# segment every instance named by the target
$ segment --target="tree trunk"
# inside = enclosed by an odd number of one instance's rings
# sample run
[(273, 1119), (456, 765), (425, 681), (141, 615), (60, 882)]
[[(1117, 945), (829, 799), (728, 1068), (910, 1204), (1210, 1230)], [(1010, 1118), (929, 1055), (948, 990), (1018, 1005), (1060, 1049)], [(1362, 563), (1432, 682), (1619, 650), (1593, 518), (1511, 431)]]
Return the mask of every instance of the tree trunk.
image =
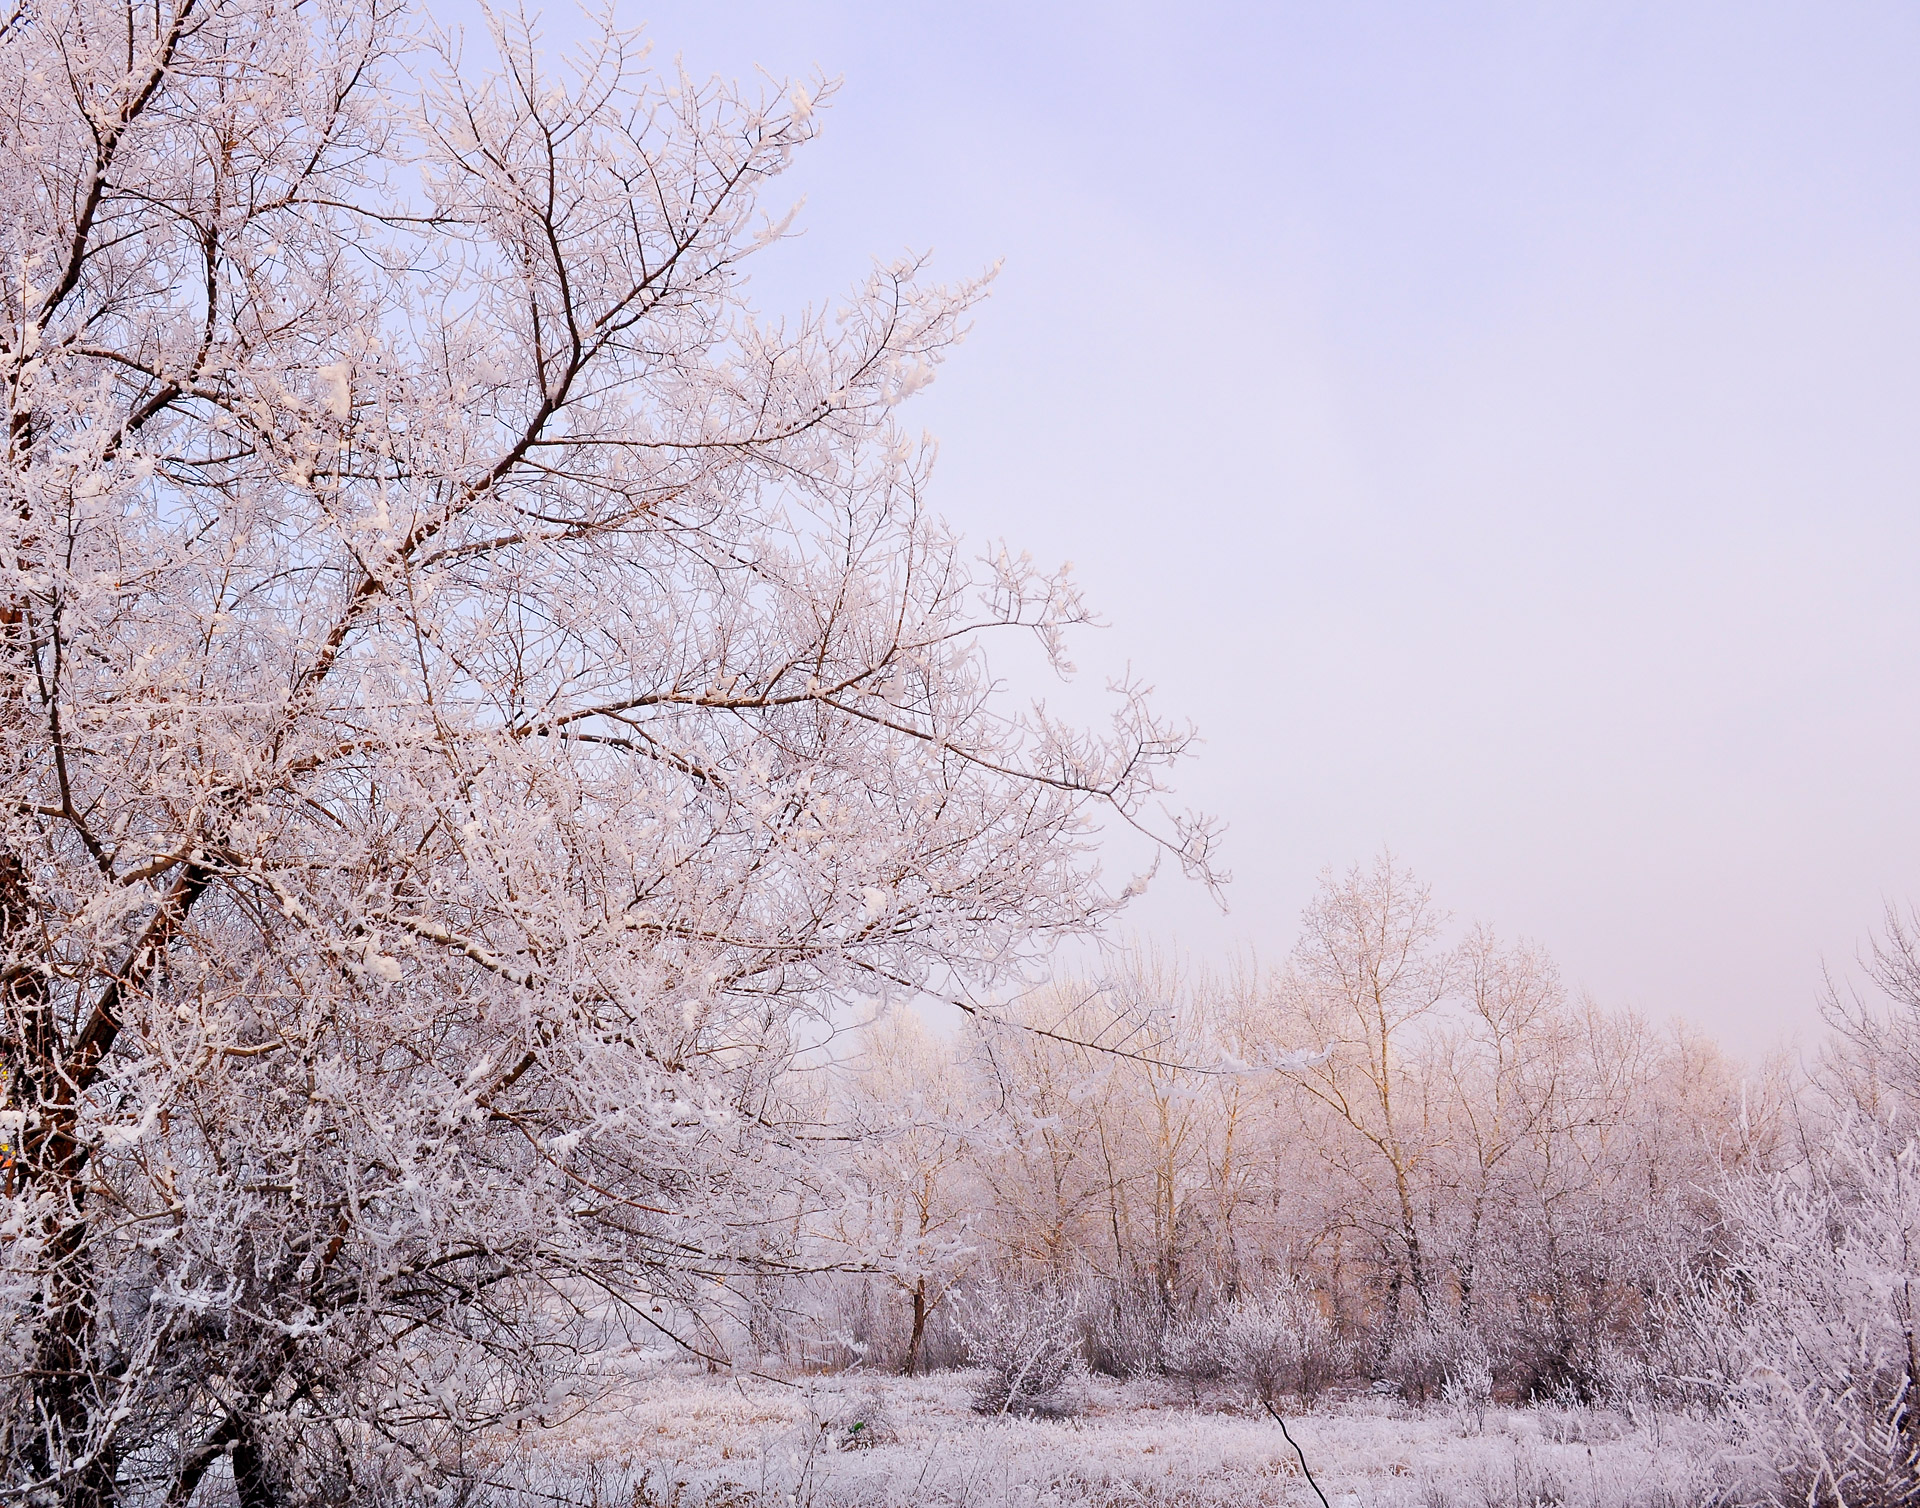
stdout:
[(1479, 1243), (1484, 1211), (1484, 1196), (1476, 1196), (1471, 1207), (1468, 1230), (1462, 1257), (1458, 1267), (1460, 1290), (1460, 1309), (1462, 1324), (1473, 1323), (1474, 1290), (1479, 1252)]
[(276, 1496), (272, 1489), (270, 1468), (249, 1424), (241, 1423), (238, 1427), (232, 1455), (232, 1465), (237, 1499), (239, 1508), (277, 1508)]
[(111, 1442), (89, 1440), (96, 1416), (107, 1413), (94, 1394), (102, 1382), (93, 1348), (96, 1320), (93, 1286), (86, 1279), (88, 1229), (79, 1211), (80, 1191), (76, 1182), (69, 1185), (71, 1207), (64, 1218), (49, 1216), (41, 1301), (45, 1318), (33, 1364), (32, 1403), (42, 1426), (26, 1452), (29, 1469), (34, 1477), (50, 1477), (92, 1446), (96, 1452), (87, 1467), (58, 1485), (55, 1500), (67, 1508), (102, 1508), (115, 1502), (115, 1452)]
[[(49, 1479), (89, 1448), (90, 1427), (101, 1410), (93, 1393), (100, 1382), (94, 1349), (97, 1299), (90, 1273), (89, 1230), (85, 1207), (85, 1150), (78, 1140), (77, 1111), (64, 1078), (56, 1026), (44, 979), (36, 974), (16, 981), (8, 991), (8, 1025), (18, 1033), (8, 1045), (18, 1103), (28, 1116), (9, 1174), (25, 1195), (39, 1205), (38, 1223), (43, 1241), (38, 1305), (41, 1322), (31, 1366), (31, 1403), (39, 1428), (24, 1453), (32, 1477)], [(109, 1444), (101, 1441), (92, 1464), (56, 1488), (56, 1501), (81, 1508), (114, 1501), (114, 1456)]]
[(919, 1367), (923, 1348), (925, 1328), (928, 1312), (925, 1277), (920, 1277), (911, 1293), (912, 1325), (907, 1353), (902, 1372), (906, 1377), (915, 1375)]
[(1384, 1321), (1376, 1348), (1376, 1376), (1386, 1374), (1400, 1326), (1400, 1310), (1404, 1279), (1400, 1266), (1396, 1262), (1391, 1270), (1384, 1309)]

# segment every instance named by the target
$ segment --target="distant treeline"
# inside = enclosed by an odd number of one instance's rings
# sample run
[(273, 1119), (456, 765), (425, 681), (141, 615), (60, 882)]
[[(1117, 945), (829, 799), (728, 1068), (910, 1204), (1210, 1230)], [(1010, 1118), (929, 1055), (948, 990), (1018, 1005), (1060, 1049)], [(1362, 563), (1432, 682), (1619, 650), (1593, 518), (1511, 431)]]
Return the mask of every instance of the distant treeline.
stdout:
[(1495, 1399), (1704, 1411), (1747, 1429), (1798, 1502), (1907, 1502), (1920, 1488), (1916, 1375), (1920, 1281), (1920, 946), (1913, 923), (1892, 912), (1866, 963), (1872, 994), (1828, 993), (1828, 1035), (1810, 1061), (1739, 1062), (1692, 1028), (1651, 1022), (1571, 994), (1543, 951), (1476, 926), (1451, 935), (1427, 888), (1386, 860), (1324, 881), (1284, 965), (1211, 974), (1137, 952), (1098, 975), (1064, 979), (943, 1035), (910, 1008), (883, 1012), (810, 1088), (812, 1116), (847, 1138), (849, 1194), (817, 1228), (824, 1271), (801, 1283), (769, 1281), (751, 1304), (750, 1342), (802, 1366), (911, 1370), (967, 1362), (985, 1367), (988, 1404), (1021, 1403), (1019, 1373), (1045, 1363), (1054, 1379), (1076, 1366), (1301, 1399), (1343, 1385), (1480, 1408)]

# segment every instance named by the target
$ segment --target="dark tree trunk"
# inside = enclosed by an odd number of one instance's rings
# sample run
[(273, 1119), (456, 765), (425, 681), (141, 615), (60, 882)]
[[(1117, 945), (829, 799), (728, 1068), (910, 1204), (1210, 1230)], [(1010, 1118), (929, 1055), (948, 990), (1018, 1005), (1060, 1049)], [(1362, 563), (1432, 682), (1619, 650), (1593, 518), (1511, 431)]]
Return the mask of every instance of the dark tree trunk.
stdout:
[[(45, 973), (20, 967), (0, 991), (0, 1057), (12, 1101), (28, 1118), (8, 1149), (6, 1181), (9, 1192), (27, 1193), (41, 1200), (42, 1280), (38, 1299), (41, 1327), (31, 1371), (31, 1401), (41, 1426), (26, 1444), (23, 1460), (30, 1478), (49, 1479), (86, 1449), (97, 1377), (93, 1347), (95, 1319), (85, 1216), (84, 1153), (77, 1136), (77, 1115), (63, 1068), (62, 1044)], [(15, 854), (0, 852), (0, 942), (16, 953), (15, 940), (35, 925), (25, 874)], [(57, 1488), (55, 1500), (81, 1508), (111, 1503), (115, 1498), (112, 1453), (104, 1448), (93, 1463)]]
[(928, 1310), (926, 1294), (926, 1279), (921, 1277), (911, 1293), (912, 1323), (908, 1349), (902, 1371), (904, 1376), (913, 1376), (918, 1371), (922, 1354)]
[(259, 1447), (251, 1427), (243, 1423), (238, 1428), (232, 1455), (232, 1465), (239, 1508), (276, 1508), (276, 1496), (273, 1490), (269, 1464)]

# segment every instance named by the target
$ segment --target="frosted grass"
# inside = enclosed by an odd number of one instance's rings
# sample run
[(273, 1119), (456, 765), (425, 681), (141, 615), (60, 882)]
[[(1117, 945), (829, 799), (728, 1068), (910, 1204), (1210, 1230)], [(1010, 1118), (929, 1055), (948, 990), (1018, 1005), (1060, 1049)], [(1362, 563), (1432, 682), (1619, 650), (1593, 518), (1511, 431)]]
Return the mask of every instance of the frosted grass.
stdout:
[[(1275, 1422), (1222, 1395), (1193, 1404), (1186, 1389), (1155, 1382), (1086, 1381), (1079, 1414), (1065, 1419), (983, 1419), (969, 1407), (976, 1379), (965, 1371), (917, 1379), (850, 1376), (787, 1383), (664, 1372), (637, 1381), (557, 1431), (503, 1448), (490, 1474), (502, 1505), (570, 1503), (619, 1508), (1059, 1508), (1319, 1508)], [(1487, 1408), (1477, 1429), (1475, 1412), (1363, 1396), (1329, 1401), (1288, 1421), (1333, 1508), (1675, 1508), (1765, 1500), (1765, 1475), (1727, 1434), (1697, 1418), (1563, 1408)]]

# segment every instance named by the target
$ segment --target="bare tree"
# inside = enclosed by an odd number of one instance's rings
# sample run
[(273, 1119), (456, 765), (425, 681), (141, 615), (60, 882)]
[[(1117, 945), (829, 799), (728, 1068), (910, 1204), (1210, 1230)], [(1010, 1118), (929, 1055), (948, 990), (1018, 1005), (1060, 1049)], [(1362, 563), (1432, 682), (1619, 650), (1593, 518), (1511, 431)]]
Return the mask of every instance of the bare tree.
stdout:
[[(820, 99), (801, 89), (758, 96), (645, 71), (634, 38), (609, 29), (556, 73), (523, 27), (495, 28), (496, 72), (422, 60), (399, 0), (49, 0), (0, 18), (0, 366), (9, 414), (0, 481), (0, 1043), (16, 1144), (0, 1256), (0, 1457), (12, 1486), (66, 1503), (183, 1502), (227, 1459), (244, 1505), (351, 1497), (376, 1476), (435, 1481), (488, 1421), (543, 1418), (584, 1314), (762, 1261), (790, 1206), (826, 1198), (779, 1088), (801, 1021), (837, 991), (958, 978), (983, 984), (1112, 913), (1084, 846), (1092, 808), (1137, 824), (1185, 739), (1122, 687), (1112, 731), (1098, 737), (1007, 703), (982, 657), (990, 630), (1033, 634), (1054, 658), (1082, 610), (1069, 585), (1003, 553), (976, 567), (924, 505), (930, 455), (892, 417), (953, 344), (981, 286), (926, 287), (913, 261), (878, 269), (837, 314), (766, 324), (745, 302), (744, 261), (781, 237), (757, 199), (817, 128)], [(1182, 820), (1160, 837), (1204, 872), (1208, 830)]]

